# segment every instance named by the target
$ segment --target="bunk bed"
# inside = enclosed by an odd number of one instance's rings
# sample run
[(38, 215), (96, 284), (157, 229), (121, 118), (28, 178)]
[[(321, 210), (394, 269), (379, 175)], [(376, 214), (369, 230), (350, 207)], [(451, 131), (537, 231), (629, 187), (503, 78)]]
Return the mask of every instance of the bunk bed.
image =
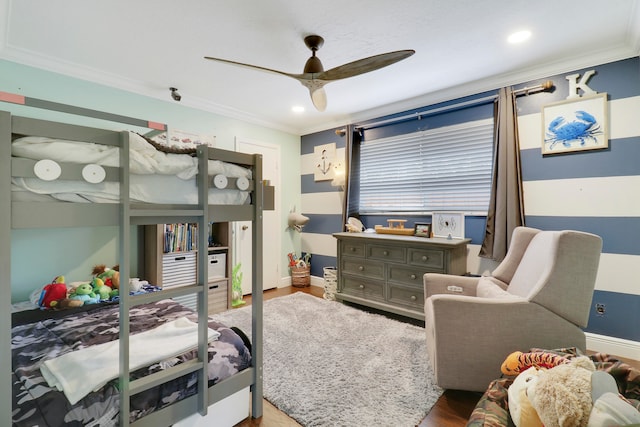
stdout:
[[(106, 330), (111, 330), (111, 338), (98, 333), (100, 344), (111, 339), (117, 340), (118, 378), (112, 387), (117, 392), (105, 400), (117, 403), (111, 408), (104, 402), (105, 410), (118, 412), (114, 422), (122, 426), (170, 426), (197, 414), (205, 417), (210, 405), (219, 404), (249, 387), (251, 391), (251, 416), (256, 418), (262, 415), (262, 216), (262, 210), (271, 208), (273, 201), (273, 188), (266, 185), (262, 178), (262, 160), (260, 155), (252, 155), (200, 146), (184, 161), (191, 164), (189, 189), (177, 190), (196, 194), (178, 204), (139, 196), (147, 193), (136, 190), (136, 197), (131, 197), (131, 187), (164, 185), (150, 181), (160, 170), (135, 170), (141, 163), (138, 151), (150, 150), (138, 136), (126, 131), (115, 131), (17, 116), (1, 111), (0, 119), (0, 197), (5, 201), (0, 208), (0, 240), (5, 243), (0, 266), (8, 281), (10, 277), (11, 229), (117, 225), (120, 283), (127, 284), (130, 276), (131, 226), (179, 222), (198, 223), (199, 242), (207, 241), (207, 225), (212, 222), (253, 221), (252, 342), (208, 318), (207, 251), (197, 251), (197, 284), (141, 294), (120, 293), (119, 303), (80, 307), (80, 313), (69, 313), (75, 325), (95, 314)], [(29, 398), (15, 393), (15, 383), (32, 381), (24, 370), (14, 374), (12, 367), (12, 349), (24, 345), (25, 334), (45, 324), (47, 330), (60, 330), (58, 341), (68, 339), (88, 350), (85, 333), (70, 337), (65, 329), (66, 311), (40, 312), (32, 319), (29, 314), (18, 313), (12, 326), (10, 298), (0, 298), (0, 339), (13, 345), (0, 347), (0, 425), (17, 425), (11, 414), (19, 413), (14, 406), (18, 400), (47, 399), (47, 384), (17, 385), (20, 392), (31, 387)], [(181, 362), (165, 369), (139, 369), (131, 353), (138, 333), (146, 330), (141, 318), (154, 325), (187, 318), (197, 333), (197, 347), (181, 357)], [(241, 350), (234, 357), (249, 363), (226, 367), (231, 374), (222, 379), (211, 367), (212, 349), (219, 343)], [(179, 399), (159, 397), (171, 403), (152, 411), (139, 406), (157, 406), (136, 398), (164, 388), (171, 390), (187, 388), (185, 383), (193, 383), (193, 395)], [(196, 293), (197, 312), (189, 312), (171, 299)], [(48, 358), (48, 349), (32, 349), (29, 363), (38, 367)], [(59, 145), (77, 144), (71, 151), (79, 155), (55, 158)], [(100, 154), (83, 164), (83, 155), (91, 156), (97, 145)], [(101, 188), (95, 195), (85, 190), (93, 185)], [(172, 179), (173, 171), (161, 178), (161, 183)], [(152, 313), (164, 313), (171, 317), (158, 316), (149, 322)], [(47, 405), (38, 403), (30, 406), (29, 412)], [(61, 191), (55, 187), (57, 179), (66, 188)], [(243, 347), (250, 352), (250, 357), (241, 355)], [(211, 341), (212, 330), (219, 338)], [(82, 109), (74, 108), (74, 113), (83, 114)], [(12, 157), (12, 141), (17, 141)], [(92, 146), (86, 154), (82, 148)], [(90, 117), (95, 111), (86, 109)]]

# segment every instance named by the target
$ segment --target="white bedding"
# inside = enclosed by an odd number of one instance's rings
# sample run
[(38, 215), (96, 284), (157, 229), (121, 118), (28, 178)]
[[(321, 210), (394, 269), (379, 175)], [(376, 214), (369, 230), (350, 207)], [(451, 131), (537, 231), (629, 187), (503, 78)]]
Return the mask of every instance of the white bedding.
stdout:
[[(198, 159), (189, 155), (165, 153), (157, 150), (143, 138), (135, 133), (130, 133), (130, 198), (132, 202), (180, 204), (194, 204), (198, 202), (195, 181)], [(116, 167), (119, 165), (119, 148), (92, 143), (58, 140), (42, 137), (23, 137), (12, 142), (12, 155), (37, 160), (47, 159), (62, 163), (93, 164)], [(57, 200), (75, 202), (119, 202), (119, 184), (115, 182), (103, 182), (95, 184), (84, 181), (57, 180), (45, 181), (35, 178), (20, 178), (12, 177), (12, 192), (14, 201), (28, 199), (24, 192), (42, 195), (49, 195)], [(251, 170), (237, 165), (209, 159), (209, 176), (221, 174), (229, 178), (245, 177), (251, 180)], [(228, 189), (223, 190), (209, 189), (209, 204), (244, 204), (248, 202), (249, 193)]]
[[(98, 389), (119, 375), (119, 341), (116, 340), (70, 352), (55, 358), (45, 361), (40, 368), (43, 376), (50, 386), (64, 392), (71, 404), (75, 404), (90, 392)], [(134, 370), (184, 353), (197, 347), (198, 339), (197, 335), (198, 325), (185, 317), (182, 317), (151, 330), (132, 335), (129, 339), (130, 369)], [(208, 327), (208, 341), (219, 338), (220, 333)], [(172, 342), (169, 347), (166, 342)]]

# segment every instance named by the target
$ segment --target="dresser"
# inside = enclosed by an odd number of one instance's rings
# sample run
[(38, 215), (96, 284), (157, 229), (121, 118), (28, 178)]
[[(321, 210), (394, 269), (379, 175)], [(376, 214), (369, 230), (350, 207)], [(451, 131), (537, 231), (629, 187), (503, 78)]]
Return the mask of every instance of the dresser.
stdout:
[(462, 275), (467, 272), (467, 245), (471, 239), (424, 238), (420, 237), (370, 233), (356, 233), (342, 232), (333, 234), (337, 241), (338, 273), (338, 291), (335, 299), (354, 303), (417, 319), (424, 320), (424, 302), (423, 275), (428, 272)]

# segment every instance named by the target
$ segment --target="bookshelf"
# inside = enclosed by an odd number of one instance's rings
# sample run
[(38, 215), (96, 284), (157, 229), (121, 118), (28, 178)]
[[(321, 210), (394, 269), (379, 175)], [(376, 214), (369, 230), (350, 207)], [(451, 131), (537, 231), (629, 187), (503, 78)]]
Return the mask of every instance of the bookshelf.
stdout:
[[(196, 254), (200, 246), (197, 240), (197, 229), (194, 224), (159, 224), (145, 226), (144, 233), (145, 248), (144, 259), (144, 271), (145, 279), (150, 283), (164, 288), (194, 284), (196, 282), (197, 260)], [(206, 245), (209, 255), (209, 314), (223, 311), (231, 307), (231, 273), (232, 269), (231, 232), (231, 223), (225, 222), (209, 224), (209, 240)], [(192, 308), (197, 304), (194, 296), (182, 298), (179, 302)]]

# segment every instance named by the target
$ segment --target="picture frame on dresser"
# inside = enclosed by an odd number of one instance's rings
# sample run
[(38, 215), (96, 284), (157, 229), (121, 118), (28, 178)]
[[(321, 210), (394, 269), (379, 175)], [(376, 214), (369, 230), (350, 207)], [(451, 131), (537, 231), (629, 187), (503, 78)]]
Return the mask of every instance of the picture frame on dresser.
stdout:
[(416, 222), (414, 225), (414, 235), (418, 237), (424, 237), (429, 238), (431, 237), (432, 229), (432, 225), (431, 223), (421, 222)]
[(432, 219), (433, 237), (438, 237), (452, 239), (464, 239), (465, 235), (465, 217), (464, 212), (452, 211), (440, 211), (432, 213)]

